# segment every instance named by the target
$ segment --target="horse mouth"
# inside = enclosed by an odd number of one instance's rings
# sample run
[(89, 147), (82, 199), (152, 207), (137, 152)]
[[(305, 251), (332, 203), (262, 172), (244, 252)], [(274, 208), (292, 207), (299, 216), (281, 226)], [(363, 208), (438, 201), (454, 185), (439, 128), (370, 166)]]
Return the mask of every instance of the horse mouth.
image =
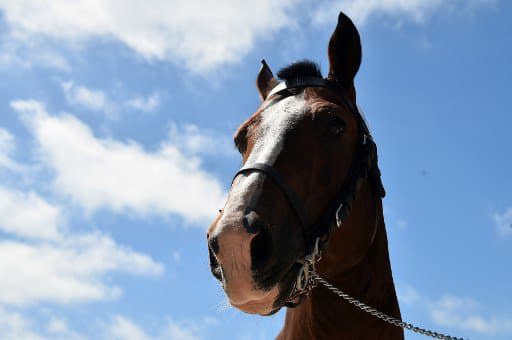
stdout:
[(288, 302), (290, 302), (290, 296), (295, 286), (295, 279), (298, 274), (298, 270), (293, 266), (290, 271), (286, 275), (284, 279), (278, 283), (279, 293), (274, 301), (272, 306), (270, 310), (266, 313), (257, 313), (263, 316), (270, 316), (275, 314), (281, 310), (281, 308), (285, 307)]
[(278, 312), (290, 302), (290, 297), (294, 289), (296, 281), (297, 276), (300, 268), (300, 264), (293, 264), (280, 278), (276, 285), (276, 289), (278, 293), (275, 297), (271, 307), (267, 312), (263, 313), (256, 313), (262, 316), (270, 316)]
[(269, 315), (275, 314), (277, 312), (289, 302), (290, 302), (290, 297), (294, 289), (296, 281), (300, 268), (300, 264), (295, 263), (279, 282), (278, 284), (280, 293), (274, 302), (273, 309)]
[[(297, 276), (301, 265), (296, 262), (286, 263), (282, 263), (265, 273), (254, 272), (254, 277), (257, 283), (255, 288), (261, 291), (266, 291), (267, 293), (262, 295), (261, 298), (254, 299), (239, 302), (230, 300), (230, 304), (234, 307), (244, 312), (251, 314), (258, 314), (262, 316), (270, 316), (280, 311), (280, 309), (286, 305), (294, 288)], [(222, 267), (213, 251), (208, 247), (210, 269), (212, 274), (219, 282), (223, 289), (227, 292), (225, 279)]]
[(210, 268), (212, 275), (222, 284), (220, 285), (224, 285), (224, 279), (222, 269), (217, 259), (212, 250), (208, 247), (209, 256)]

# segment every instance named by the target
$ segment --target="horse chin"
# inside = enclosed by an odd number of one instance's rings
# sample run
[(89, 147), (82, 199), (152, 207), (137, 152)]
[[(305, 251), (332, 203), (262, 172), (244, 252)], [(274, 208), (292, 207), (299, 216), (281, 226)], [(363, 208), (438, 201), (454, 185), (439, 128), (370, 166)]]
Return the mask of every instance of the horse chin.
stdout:
[(232, 303), (233, 306), (249, 314), (258, 314), (262, 316), (270, 316), (280, 311), (286, 304), (289, 300), (289, 297), (293, 289), (295, 282), (295, 278), (297, 274), (297, 270), (294, 266), (270, 292), (271, 299), (252, 300), (243, 305), (237, 305)]
[[(258, 314), (263, 316), (270, 315), (274, 313), (274, 305), (276, 300), (280, 294), (278, 286), (277, 286), (268, 291), (259, 293), (257, 297), (253, 297), (240, 301), (229, 299), (230, 304), (234, 307), (246, 313), (251, 314)], [(250, 294), (253, 296), (255, 294)]]

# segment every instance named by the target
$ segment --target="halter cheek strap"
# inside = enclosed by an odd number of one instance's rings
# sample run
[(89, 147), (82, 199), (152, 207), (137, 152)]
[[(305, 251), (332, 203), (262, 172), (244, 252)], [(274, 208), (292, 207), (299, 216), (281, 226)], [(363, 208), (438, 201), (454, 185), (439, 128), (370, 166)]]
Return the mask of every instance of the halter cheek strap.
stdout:
[(242, 167), (235, 175), (233, 181), (240, 174), (246, 174), (250, 172), (261, 172), (270, 177), (273, 181), (280, 189), (283, 193), (299, 219), (302, 225), (307, 229), (310, 224), (310, 220), (306, 211), (302, 203), (294, 191), (286, 182), (279, 172), (272, 167), (266, 164), (262, 163), (255, 163), (250, 165)]

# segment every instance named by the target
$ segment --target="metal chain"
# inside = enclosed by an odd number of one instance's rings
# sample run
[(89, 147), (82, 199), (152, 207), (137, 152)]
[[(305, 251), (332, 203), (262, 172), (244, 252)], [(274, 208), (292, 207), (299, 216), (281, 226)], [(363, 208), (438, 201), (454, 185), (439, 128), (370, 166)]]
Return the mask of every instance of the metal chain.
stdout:
[(442, 334), (437, 332), (417, 327), (412, 324), (401, 321), (401, 320), (383, 313), (350, 296), (332, 285), (324, 279), (319, 276), (316, 272), (313, 271), (309, 273), (312, 281), (315, 281), (320, 283), (333, 293), (342, 298), (351, 304), (364, 311), (390, 324), (427, 336), (438, 339), (449, 340), (465, 340), (460, 338)]

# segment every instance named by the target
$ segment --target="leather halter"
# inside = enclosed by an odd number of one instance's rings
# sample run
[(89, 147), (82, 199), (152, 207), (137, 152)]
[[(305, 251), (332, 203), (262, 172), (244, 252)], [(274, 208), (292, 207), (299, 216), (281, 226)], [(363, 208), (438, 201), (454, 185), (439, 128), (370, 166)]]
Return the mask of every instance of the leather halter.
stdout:
[[(316, 87), (335, 88), (342, 94), (343, 103), (354, 115), (358, 122), (360, 142), (354, 155), (347, 175), (340, 191), (326, 208), (324, 213), (313, 224), (302, 202), (280, 173), (270, 165), (262, 163), (247, 164), (237, 171), (233, 178), (233, 182), (239, 174), (246, 174), (252, 172), (260, 172), (271, 178), (284, 194), (287, 200), (303, 226), (306, 248), (306, 254), (303, 259), (296, 261), (301, 265), (296, 282), (285, 305), (289, 307), (296, 307), (314, 287), (315, 283), (309, 275), (321, 257), (321, 252), (326, 249), (331, 232), (342, 225), (358, 192), (361, 180), (369, 176), (376, 186), (380, 197), (385, 197), (385, 192), (380, 177), (380, 173), (377, 163), (377, 150), (366, 123), (358, 108), (347, 98), (339, 84), (320, 77), (304, 77), (283, 81), (276, 85), (268, 94), (267, 98), (278, 94), (282, 96), (279, 101), (292, 93), (288, 90), (296, 88)], [(372, 238), (372, 243), (376, 232), (377, 223)]]

